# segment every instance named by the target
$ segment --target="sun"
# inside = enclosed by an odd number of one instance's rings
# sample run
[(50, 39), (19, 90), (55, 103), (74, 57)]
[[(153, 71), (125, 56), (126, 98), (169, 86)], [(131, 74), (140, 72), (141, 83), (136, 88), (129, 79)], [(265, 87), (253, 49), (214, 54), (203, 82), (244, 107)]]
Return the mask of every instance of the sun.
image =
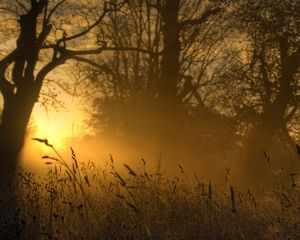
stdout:
[(33, 109), (27, 132), (26, 138), (24, 140), (24, 146), (20, 155), (20, 163), (23, 168), (29, 171), (37, 170), (42, 174), (45, 169), (44, 161), (41, 161), (41, 157), (47, 155), (51, 156), (55, 154), (52, 149), (37, 141), (33, 141), (33, 138), (47, 139), (49, 143), (54, 146), (55, 150), (62, 154), (69, 153), (70, 147), (74, 143), (71, 141), (79, 141), (80, 138), (86, 134), (85, 120), (85, 114), (78, 108), (79, 104), (75, 102), (74, 104), (66, 104), (66, 108), (58, 111), (50, 108), (46, 111), (40, 104), (36, 104)]
[(30, 135), (33, 137), (43, 138), (42, 139), (46, 138), (50, 143), (56, 147), (61, 148), (68, 144), (68, 139), (84, 134), (81, 126), (83, 121), (82, 112), (78, 109), (72, 107), (67, 110), (56, 111), (52, 109), (46, 110), (42, 107), (40, 105), (36, 105), (33, 110), (32, 117), (32, 131)]
[(51, 112), (50, 116), (47, 116), (47, 114), (43, 114), (39, 113), (40, 114), (35, 114), (33, 119), (35, 126), (34, 133), (35, 137), (41, 138), (45, 138), (52, 144), (58, 147), (58, 146), (61, 147), (63, 145), (64, 141), (70, 134), (66, 128), (63, 126), (67, 125), (66, 121), (61, 115), (57, 116), (56, 117), (56, 121), (52, 120), (56, 114)]

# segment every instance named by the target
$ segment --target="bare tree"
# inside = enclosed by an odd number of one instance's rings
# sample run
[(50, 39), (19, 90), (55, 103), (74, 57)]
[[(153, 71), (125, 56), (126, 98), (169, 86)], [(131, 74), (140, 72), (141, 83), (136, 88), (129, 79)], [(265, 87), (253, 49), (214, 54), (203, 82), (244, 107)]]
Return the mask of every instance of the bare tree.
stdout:
[[(117, 3), (111, 4), (102, 2), (103, 8), (100, 14), (87, 8), (82, 8), (83, 6), (78, 3), (69, 3), (66, 1), (30, 0), (32, 1), (17, 1), (11, 6), (6, 1), (2, 2), (2, 11), (6, 14), (13, 12), (15, 15), (15, 21), (18, 21), (19, 30), (15, 48), (0, 60), (0, 71), (1, 81), (0, 88), (4, 101), (0, 130), (1, 171), (3, 175), (15, 167), (17, 156), (22, 147), (27, 124), (34, 104), (38, 99), (45, 77), (56, 68), (71, 59), (80, 59), (83, 55), (94, 54), (98, 54), (105, 50), (111, 50), (111, 48), (105, 45), (91, 49), (82, 49), (74, 50), (76, 47), (76, 39), (79, 43), (85, 36), (92, 37), (88, 34), (102, 21), (108, 12), (118, 10), (121, 5)], [(64, 22), (62, 19), (62, 13), (70, 16), (81, 13), (86, 23), (79, 25), (72, 28), (71, 24), (77, 24), (69, 19)], [(78, 15), (72, 19), (79, 23)]]
[[(3, 106), (1, 114), (0, 133), (0, 174), (2, 183), (8, 183), (0, 190), (2, 203), (1, 210), (4, 214), (7, 210), (7, 218), (12, 217), (17, 207), (16, 203), (9, 198), (6, 188), (14, 183), (18, 162), (18, 155), (22, 147), (27, 125), (34, 105), (39, 99), (39, 95), (46, 76), (69, 60), (85, 60), (84, 56), (95, 54), (99, 54), (106, 50), (113, 50), (114, 48), (103, 43), (101, 46), (93, 44), (96, 40), (93, 31), (104, 19), (108, 12), (117, 11), (125, 4), (122, 2), (109, 3), (104, 1), (95, 2), (97, 1), (71, 1), (63, 0), (59, 1), (53, 0), (25, 0), (21, 1), (0, 1), (1, 18), (5, 19), (9, 19), (9, 24), (2, 31), (13, 29), (11, 34), (1, 34), (5, 41), (15, 41), (15, 44), (10, 45), (10, 51), (1, 53), (2, 57), (0, 61), (0, 91), (3, 98)], [(1, 220), (0, 225), (7, 220), (3, 217)], [(45, 139), (44, 144), (50, 144)], [(11, 28), (10, 24), (14, 24), (14, 28)], [(82, 45), (83, 41), (89, 44)], [(4, 39), (7, 37), (12, 37), (9, 39)], [(6, 205), (11, 205), (10, 209)]]
[[(102, 120), (102, 124), (108, 124), (106, 129), (115, 130), (121, 132), (133, 130), (132, 128), (137, 128), (138, 122), (144, 122), (148, 120), (150, 122), (153, 116), (153, 107), (156, 91), (159, 72), (159, 60), (161, 53), (161, 20), (160, 15), (143, 1), (131, 1), (125, 10), (124, 8), (125, 15), (111, 13), (108, 28), (104, 29), (102, 34), (111, 40), (112, 44), (119, 47), (124, 46), (141, 50), (131, 51), (126, 50), (114, 52), (106, 58), (99, 57), (98, 62), (106, 65), (109, 71), (104, 72), (96, 68), (89, 73), (94, 74), (98, 72), (96, 83), (100, 85), (95, 87), (107, 90), (97, 100), (100, 105), (98, 109), (102, 108), (102, 117), (98, 115)], [(115, 108), (111, 112), (109, 108)]]
[[(240, 1), (237, 9), (235, 25), (237, 27), (239, 36), (236, 46), (235, 62), (226, 70), (224, 76), (228, 85), (224, 85), (227, 93), (227, 102), (234, 105), (233, 110), (248, 129), (245, 133), (248, 138), (248, 150), (245, 168), (246, 173), (246, 181), (255, 185), (266, 178), (268, 161), (263, 152), (268, 153), (280, 135), (285, 136), (285, 141), (292, 142), (287, 130), (288, 123), (298, 110), (299, 106), (299, 85), (300, 51), (299, 37), (300, 32), (299, 25), (299, 3), (295, 1), (273, 1), (266, 0), (262, 1)], [(233, 97), (229, 102), (230, 96)]]
[[(102, 35), (111, 40), (113, 46), (124, 48), (104, 58), (100, 56), (98, 60), (98, 66), (92, 65), (95, 69), (87, 68), (83, 69), (88, 76), (94, 79), (102, 91), (97, 99), (96, 118), (106, 122), (109, 130), (115, 129), (129, 131), (135, 129), (136, 134), (149, 140), (151, 136), (142, 134), (146, 131), (151, 135), (160, 133), (160, 137), (156, 138), (156, 142), (160, 141), (161, 145), (171, 146), (176, 141), (183, 137), (183, 129), (186, 124), (190, 106), (205, 107), (199, 90), (213, 80), (213, 74), (208, 74), (217, 57), (216, 50), (218, 44), (224, 37), (226, 30), (217, 23), (217, 16), (221, 16), (222, 5), (210, 2), (194, 1), (150, 1), (141, 0), (137, 1), (131, 1), (121, 14), (111, 13), (108, 28), (102, 28)], [(129, 51), (123, 47), (137, 48), (136, 52)], [(166, 150), (165, 146), (161, 146), (162, 151)]]

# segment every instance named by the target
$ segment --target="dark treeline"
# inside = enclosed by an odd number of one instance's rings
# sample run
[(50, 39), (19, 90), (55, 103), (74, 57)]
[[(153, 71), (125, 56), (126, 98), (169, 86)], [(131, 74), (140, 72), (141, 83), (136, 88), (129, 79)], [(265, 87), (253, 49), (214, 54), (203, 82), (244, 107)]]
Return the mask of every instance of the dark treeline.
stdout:
[(160, 152), (165, 160), (171, 163), (179, 161), (196, 166), (207, 165), (213, 170), (234, 164), (241, 167), (246, 184), (261, 183), (268, 177), (267, 167), (269, 161), (280, 169), (283, 165), (295, 170), (295, 145), (299, 137), (298, 116), (299, 112), (300, 26), (300, 2), (295, 0), (230, 1), (214, 0), (182, 0), (76, 1), (36, 0), (10, 1), (2, 0), (0, 4), (2, 41), (14, 40), (7, 50), (1, 50), (0, 71), (0, 89), (3, 99), (0, 129), (0, 175), (5, 178), (13, 176), (32, 110), (39, 97), (48, 74), (55, 80), (55, 69), (69, 61), (79, 80), (73, 84), (87, 102), (93, 101), (93, 106), (88, 106), (91, 116), (90, 124), (94, 127), (96, 135), (123, 142), (133, 149), (142, 143), (146, 153), (150, 148)]
[[(103, 56), (93, 58), (93, 64), (80, 66), (78, 75), (85, 75), (89, 82), (84, 88), (91, 88), (93, 103), (93, 113), (91, 124), (99, 129), (99, 135), (125, 144), (133, 149), (141, 146), (144, 151), (155, 149), (162, 153), (162, 158), (172, 164), (181, 162), (196, 169), (221, 174), (225, 167), (238, 167), (246, 185), (254, 185), (264, 182), (273, 172), (269, 170), (270, 161), (275, 170), (285, 167), (287, 171), (297, 170), (296, 150), (295, 145), (298, 139), (298, 87), (300, 56), (299, 39), (299, 4), (295, 1), (211, 1), (181, 1), (132, 1), (120, 12), (109, 13), (106, 20), (106, 28), (100, 27), (99, 34), (105, 42), (117, 47), (137, 48), (137, 51), (115, 51)], [(95, 91), (100, 93), (96, 98)]]

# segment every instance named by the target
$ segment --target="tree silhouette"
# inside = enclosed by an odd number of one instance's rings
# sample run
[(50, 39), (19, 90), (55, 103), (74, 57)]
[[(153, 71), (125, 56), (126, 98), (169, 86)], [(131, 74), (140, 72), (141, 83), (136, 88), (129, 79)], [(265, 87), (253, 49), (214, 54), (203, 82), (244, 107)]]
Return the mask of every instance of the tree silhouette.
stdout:
[[(0, 175), (2, 186), (0, 190), (1, 196), (1, 211), (5, 215), (1, 220), (0, 225), (7, 220), (5, 216), (6, 211), (8, 219), (14, 216), (17, 205), (14, 197), (10, 198), (14, 191), (7, 192), (7, 189), (14, 185), (16, 172), (18, 165), (18, 155), (22, 148), (28, 122), (34, 105), (39, 99), (39, 95), (46, 76), (65, 63), (69, 60), (85, 61), (84, 56), (100, 53), (107, 50), (114, 50), (113, 47), (107, 46), (104, 42), (101, 46), (86, 48), (82, 48), (82, 41), (92, 41), (90, 34), (93, 29), (103, 21), (108, 12), (117, 11), (125, 4), (121, 2), (110, 3), (102, 1), (97, 6), (93, 0), (88, 4), (84, 5), (73, 3), (63, 0), (59, 1), (53, 0), (26, 0), (22, 1), (1, 1), (0, 6), (2, 16), (10, 18), (17, 27), (13, 38), (16, 42), (12, 50), (3, 57), (0, 61), (0, 91), (3, 98), (3, 106), (1, 115), (0, 132)], [(83, 25), (78, 19), (77, 16), (83, 16), (85, 20)], [(10, 25), (7, 25), (8, 32)]]
[(99, 56), (98, 61), (98, 66), (93, 65), (94, 69), (83, 67), (82, 71), (86, 73), (88, 77), (93, 79), (100, 93), (95, 102), (96, 110), (93, 119), (95, 123), (112, 132), (124, 134), (131, 134), (159, 144), (161, 152), (174, 152), (174, 143), (182, 140), (183, 135), (188, 139), (191, 131), (183, 133), (190, 116), (189, 110), (192, 105), (201, 108), (206, 108), (199, 90), (211, 81), (212, 76), (208, 76), (209, 69), (215, 60), (215, 50), (217, 43), (221, 41), (227, 30), (219, 28), (216, 22), (222, 11), (220, 5), (216, 3), (204, 3), (200, 1), (146, 1), (131, 1), (125, 9), (126, 15), (111, 13), (106, 35), (116, 47), (146, 48), (148, 51), (129, 52), (125, 50), (115, 52), (111, 55), (105, 57)]
[(234, 24), (238, 29), (239, 39), (238, 50), (235, 56), (236, 61), (231, 64), (224, 75), (227, 82), (224, 87), (228, 92), (227, 97), (232, 95), (235, 111), (241, 123), (248, 123), (249, 130), (245, 130), (248, 140), (248, 150), (245, 167), (245, 175), (247, 184), (251, 184), (256, 185), (265, 180), (267, 173), (267, 163), (263, 151), (268, 152), (272, 149), (272, 145), (278, 140), (280, 135), (285, 136), (285, 141), (291, 141), (287, 128), (289, 122), (297, 112), (299, 107), (299, 72), (300, 66), (299, 19), (299, 3), (295, 1), (273, 1), (266, 0), (262, 1), (240, 1), (237, 9), (234, 15), (236, 20)]
[[(71, 59), (79, 60), (84, 60), (81, 56), (92, 54), (98, 54), (106, 50), (112, 50), (112, 48), (105, 45), (92, 49), (86, 49), (80, 48), (76, 50), (76, 42), (88, 35), (105, 17), (108, 12), (116, 11), (124, 4), (115, 2), (114, 4), (103, 3), (103, 8), (101, 13), (93, 16), (94, 22), (86, 15), (88, 23), (77, 32), (72, 31), (68, 32), (65, 28), (58, 29), (57, 26), (61, 20), (62, 14), (70, 14), (68, 10), (80, 11), (80, 8), (71, 4), (67, 4), (66, 1), (31, 0), (22, 2), (16, 1), (15, 6), (18, 10), (15, 13), (18, 19), (19, 31), (16, 41), (16, 47), (4, 57), (0, 60), (0, 88), (4, 101), (0, 129), (1, 175), (11, 172), (16, 166), (17, 157), (22, 147), (25, 133), (32, 109), (39, 96), (45, 77), (56, 68)], [(10, 7), (5, 0), (2, 4), (4, 11), (9, 12)], [(53, 20), (54, 16), (58, 18)], [(10, 70), (12, 74), (8, 74)]]

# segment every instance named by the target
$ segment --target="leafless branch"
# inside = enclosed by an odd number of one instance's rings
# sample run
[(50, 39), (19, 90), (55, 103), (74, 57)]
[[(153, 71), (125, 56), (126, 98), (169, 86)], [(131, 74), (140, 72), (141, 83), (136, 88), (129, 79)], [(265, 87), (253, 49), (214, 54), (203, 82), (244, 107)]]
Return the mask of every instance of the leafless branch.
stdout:
[(103, 46), (105, 47), (100, 47), (96, 49), (86, 50), (65, 50), (65, 53), (71, 57), (75, 56), (86, 55), (92, 55), (101, 53), (104, 51), (135, 51), (140, 52), (151, 55), (161, 55), (161, 53), (155, 53), (149, 50), (140, 48), (132, 47), (111, 47)]
[(46, 19), (45, 23), (48, 23), (50, 20), (53, 14), (54, 14), (58, 7), (62, 5), (66, 0), (61, 0), (63, 1), (58, 2), (49, 13), (48, 17)]
[(116, 8), (109, 8), (107, 7), (107, 3), (106, 1), (105, 6), (103, 12), (100, 17), (99, 17), (97, 21), (96, 21), (86, 29), (81, 32), (71, 36), (64, 39), (64, 41), (67, 41), (75, 39), (80, 37), (88, 33), (100, 23), (104, 18), (108, 12), (112, 12), (120, 10), (120, 8), (126, 3), (123, 3), (119, 6), (114, 7)]
[(181, 28), (188, 26), (197, 25), (199, 25), (205, 23), (210, 17), (219, 13), (222, 11), (222, 8), (215, 8), (213, 9), (207, 10), (200, 18), (196, 19), (192, 19), (186, 20), (180, 23), (179, 24)]

